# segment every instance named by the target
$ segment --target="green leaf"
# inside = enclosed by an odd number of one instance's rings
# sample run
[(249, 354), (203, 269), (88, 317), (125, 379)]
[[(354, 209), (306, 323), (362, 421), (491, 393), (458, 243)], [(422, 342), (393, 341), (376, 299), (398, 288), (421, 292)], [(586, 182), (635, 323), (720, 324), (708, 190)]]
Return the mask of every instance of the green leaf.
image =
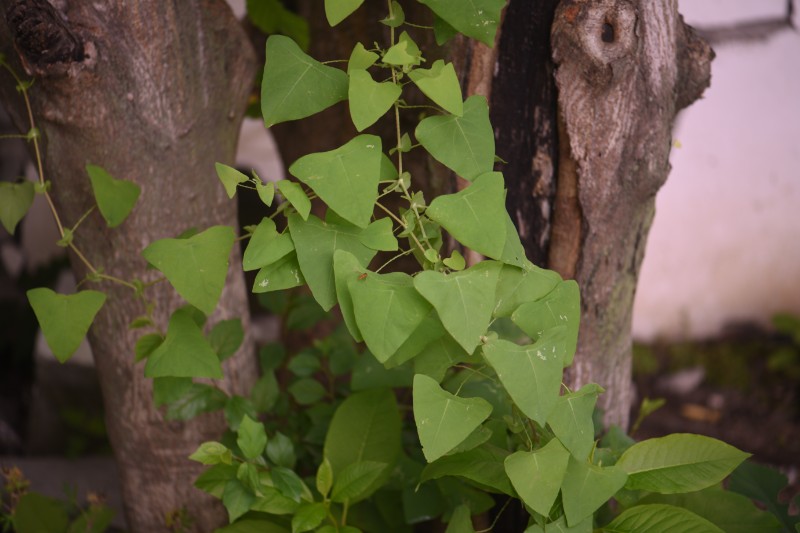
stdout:
[(472, 481), (495, 492), (511, 495), (515, 494), (504, 468), (504, 461), (509, 455), (507, 451), (490, 444), (485, 444), (468, 451), (444, 456), (427, 465), (420, 476), (420, 484), (431, 479), (436, 479), (446, 476), (459, 476)]
[(509, 317), (517, 308), (523, 304), (536, 301), (550, 293), (561, 282), (561, 278), (556, 272), (539, 268), (531, 264), (528, 270), (509, 265), (504, 265), (501, 271), (496, 293), (497, 298), (493, 315), (497, 317)]
[(153, 378), (153, 401), (156, 407), (176, 401), (179, 399), (191, 389), (193, 384), (192, 379), (183, 377), (179, 378), (171, 377)]
[(163, 273), (178, 293), (188, 302), (208, 315), (214, 311), (224, 286), (228, 268), (228, 262), (235, 238), (232, 228), (225, 226), (214, 226), (187, 239), (162, 239), (152, 243), (142, 251), (143, 257), (152, 265)]
[(555, 521), (547, 523), (544, 527), (538, 524), (535, 524), (527, 528), (523, 533), (590, 533), (594, 532), (593, 525), (594, 520), (590, 518), (572, 527), (567, 525), (566, 517), (562, 515)]
[(366, 70), (350, 69), (350, 82), (348, 92), (351, 119), (356, 128), (360, 132), (373, 124), (379, 119), (390, 109), (400, 96), (402, 91), (400, 86), (391, 81), (381, 82), (375, 82), (370, 74)]
[(34, 492), (30, 492), (21, 496), (14, 509), (13, 518), (14, 529), (19, 533), (57, 533), (66, 532), (69, 524), (69, 519), (64, 504), (57, 500)]
[(254, 494), (260, 491), (261, 485), (260, 475), (258, 469), (253, 463), (244, 462), (239, 465), (236, 478), (243, 483), (248, 490)]
[(252, 419), (248, 416), (244, 415), (239, 426), (237, 433), (237, 444), (241, 450), (245, 458), (250, 460), (254, 460), (262, 454), (267, 443), (267, 437), (265, 429), (262, 423)]
[(255, 496), (242, 482), (237, 479), (233, 479), (227, 482), (223, 494), (222, 501), (228, 513), (229, 521), (233, 522), (246, 513), (255, 500)]
[(669, 505), (652, 504), (636, 506), (625, 511), (609, 524), (600, 530), (605, 533), (672, 533), (676, 532), (707, 533), (723, 533), (723, 531), (710, 522), (687, 510)]
[(214, 530), (214, 533), (289, 533), (289, 530), (270, 521), (264, 518), (245, 518), (227, 526)]
[(188, 457), (193, 460), (205, 465), (214, 465), (222, 463), (232, 465), (232, 455), (230, 450), (221, 443), (213, 441), (209, 441), (201, 444), (193, 454)]
[(380, 20), (380, 22), (390, 27), (395, 28), (400, 27), (405, 21), (405, 14), (400, 4), (396, 0), (392, 0), (391, 5), (390, 14), (385, 18)]
[(469, 98), (463, 103), (463, 116), (434, 116), (426, 118), (420, 122), (415, 131), (415, 136), (422, 146), (437, 160), (465, 179), (471, 181), (481, 175), (493, 171), (495, 151), (494, 133), (489, 118), (488, 104), (483, 96), (476, 95)]
[(329, 460), (325, 457), (324, 457), (318, 468), (316, 476), (316, 486), (319, 493), (325, 498), (331, 490), (333, 483), (333, 471)]
[(381, 158), (381, 138), (371, 135), (359, 135), (341, 147), (331, 151), (311, 154), (302, 157), (289, 167), (289, 172), (313, 190), (335, 212), (350, 223), (363, 228), (369, 224), (378, 195), (378, 186)]
[(356, 391), (378, 388), (410, 387), (413, 380), (413, 372), (406, 366), (401, 366), (389, 369), (385, 368), (384, 365), (377, 361), (373, 355), (366, 351), (358, 360), (352, 372), (351, 381), (351, 390)]
[(464, 258), (461, 253), (457, 250), (453, 250), (450, 258), (443, 259), (443, 264), (449, 268), (458, 271), (463, 270), (466, 266), (466, 262)]
[(347, 284), (352, 299), (357, 326), (370, 350), (380, 362), (384, 363), (399, 349), (430, 311), (430, 306), (414, 287), (414, 279), (403, 273), (378, 274), (369, 272), (366, 278), (353, 280)]
[(362, 245), (358, 237), (360, 230), (353, 226), (322, 221), (313, 215), (305, 222), (295, 215), (289, 215), (289, 228), (297, 250), (299, 265), (313, 295), (322, 308), (327, 311), (336, 303), (336, 293), (333, 264), (334, 251), (341, 250), (351, 253), (365, 267), (377, 252)]
[(400, 36), (397, 43), (387, 50), (383, 57), (383, 62), (390, 65), (409, 67), (419, 65), (422, 61), (420, 49), (410, 36), (404, 30)]
[(339, 304), (341, 313), (345, 324), (350, 334), (356, 342), (363, 342), (363, 338), (358, 328), (354, 312), (352, 298), (348, 287), (349, 281), (355, 281), (360, 276), (366, 272), (360, 261), (352, 254), (343, 250), (334, 250), (333, 262), (336, 298)]
[(548, 418), (548, 423), (556, 436), (576, 459), (585, 460), (593, 448), (594, 440), (594, 426), (592, 416), (597, 397), (604, 390), (596, 384), (591, 383), (584, 386), (578, 391), (559, 397), (556, 406)]
[(243, 270), (248, 271), (258, 269), (274, 263), (294, 250), (294, 245), (288, 233), (279, 234), (276, 229), (275, 221), (267, 217), (264, 217), (251, 236), (243, 257)]
[(273, 182), (269, 182), (265, 184), (258, 180), (255, 185), (257, 193), (260, 199), (266, 206), (270, 207), (273, 203), (275, 191), (275, 186)]
[(267, 456), (275, 465), (288, 468), (294, 468), (296, 457), (293, 444), (287, 436), (280, 432), (277, 432), (268, 442), (266, 448)]
[(353, 70), (365, 70), (372, 66), (379, 59), (379, 55), (373, 52), (366, 50), (361, 43), (357, 43), (354, 47), (349, 59), (347, 70), (348, 74)]
[(470, 354), (466, 352), (450, 335), (444, 335), (427, 346), (414, 358), (414, 373), (427, 375), (440, 383), (445, 375), (447, 370), (455, 364), (465, 361), (470, 358)]
[(379, 251), (398, 251), (398, 242), (393, 233), (393, 224), (390, 218), (386, 217), (377, 220), (371, 223), (363, 230), (359, 236), (360, 242), (365, 246), (371, 249)]
[(583, 462), (570, 457), (561, 487), (562, 495), (562, 501), (568, 524), (573, 527), (588, 518), (620, 489), (625, 485), (627, 476), (623, 470), (615, 466), (609, 467), (600, 467)]
[(244, 331), (240, 319), (236, 318), (235, 319), (223, 320), (214, 325), (209, 334), (208, 340), (212, 348), (217, 354), (222, 361), (233, 355), (240, 347), (244, 339)]
[[(444, 336), (449, 336), (441, 322), (435, 309), (430, 308), (428, 314), (421, 322), (409, 337), (386, 363), (387, 366), (399, 366), (415, 357), (424, 350), (430, 344), (436, 340)], [(409, 386), (414, 374), (409, 377)]]
[(479, 343), (481, 336), (485, 334), (490, 322), (495, 299), (495, 290), (501, 264), (490, 261), (484, 261), (464, 271), (448, 274), (431, 271), (422, 272), (415, 277), (414, 285), (417, 290), (436, 310), (444, 326), (457, 342), (470, 354)]
[[(228, 397), (226, 393), (210, 385), (196, 383), (192, 383), (178, 398), (170, 399), (165, 416), (166, 420), (188, 420), (202, 413), (210, 412), (222, 409), (226, 404)], [(154, 383), (161, 383), (163, 387), (164, 382), (184, 379), (188, 378), (155, 378)]]
[(235, 432), (238, 431), (241, 422), (246, 415), (254, 420), (259, 418), (255, 408), (248, 398), (234, 394), (228, 398), (224, 407), (224, 415), (230, 430)]
[(165, 341), (148, 357), (145, 369), (145, 376), (153, 378), (158, 377), (205, 377), (215, 379), (222, 379), (223, 375), (219, 357), (204, 337), (201, 330), (185, 310), (179, 309), (171, 316)]
[(351, 504), (363, 499), (374, 492), (374, 487), (377, 481), (383, 476), (389, 465), (385, 463), (373, 461), (364, 461), (347, 465), (337, 476), (334, 483), (331, 498), (334, 502), (342, 503), (349, 501)]
[(301, 533), (312, 530), (321, 524), (327, 515), (327, 508), (322, 502), (304, 504), (299, 507), (292, 518), (292, 533)]
[(280, 393), (280, 389), (274, 371), (270, 370), (265, 370), (263, 375), (252, 388), (250, 398), (255, 408), (259, 412), (269, 412), (275, 405), (278, 399)]
[(292, 358), (287, 365), (287, 369), (295, 375), (299, 377), (307, 377), (311, 376), (320, 369), (321, 364), (320, 363), (319, 356), (314, 349), (306, 350), (299, 353)]
[(459, 32), (440, 17), (434, 14), (434, 20), (433, 25), (435, 38), (437, 45), (442, 46), (451, 39)]
[(414, 416), (424, 456), (429, 463), (441, 457), (464, 441), (491, 413), (493, 407), (483, 398), (461, 398), (442, 389), (434, 379), (424, 375), (415, 375), (413, 387), (413, 404)]
[(3, 226), (10, 234), (14, 234), (15, 229), (20, 220), (24, 217), (32, 204), (35, 194), (34, 183), (26, 181), (21, 183), (16, 183), (0, 182), (0, 222)]
[(463, 107), (461, 87), (452, 62), (445, 64), (443, 60), (436, 60), (430, 69), (415, 69), (409, 72), (409, 77), (425, 95), (448, 112), (458, 116), (463, 116)]
[(93, 165), (87, 165), (86, 169), (91, 181), (93, 192), (100, 212), (109, 227), (117, 227), (126, 219), (135, 205), (141, 193), (140, 187), (133, 182), (114, 178), (103, 168)]
[(46, 288), (37, 288), (27, 291), (27, 297), (36, 316), (48, 345), (57, 359), (64, 364), (78, 348), (86, 335), (96, 315), (105, 302), (106, 296), (103, 292), (88, 290), (69, 295), (62, 295)]
[[(299, 506), (299, 503), (285, 496), (276, 488), (262, 484), (259, 491), (263, 494), (251, 506), (251, 510), (277, 515), (293, 514)], [(253, 533), (261, 533), (260, 529)]]
[(135, 353), (135, 361), (138, 362), (149, 357), (156, 348), (163, 342), (164, 338), (159, 334), (147, 334), (139, 337), (136, 342), (134, 351)]
[(278, 291), (303, 285), (305, 281), (295, 252), (291, 252), (275, 262), (260, 269), (256, 276), (252, 291), (254, 293), (261, 293)]
[(664, 437), (645, 440), (630, 447), (615, 464), (628, 473), (629, 477), (626, 488), (632, 490), (643, 490), (667, 494), (700, 490), (720, 482), (750, 455), (720, 441), (706, 436), (688, 434), (674, 434)]
[(319, 382), (312, 378), (302, 378), (294, 382), (289, 386), (288, 391), (299, 405), (310, 405), (319, 401), (325, 396), (326, 392), (324, 388)]
[(541, 515), (548, 516), (557, 497), (566, 472), (570, 454), (557, 439), (552, 439), (546, 446), (534, 451), (519, 451), (505, 458), (505, 471), (510, 479), (513, 486), (525, 504)]
[(462, 504), (455, 509), (452, 514), (445, 533), (474, 533), (470, 510), (467, 505)]
[(512, 321), (535, 341), (546, 331), (554, 327), (565, 326), (566, 354), (564, 362), (565, 366), (571, 365), (577, 345), (577, 340), (580, 321), (580, 290), (574, 279), (562, 282), (542, 299), (520, 305), (511, 315)]
[(764, 508), (778, 518), (786, 529), (791, 530), (793, 523), (797, 521), (796, 517), (789, 517), (789, 505), (780, 501), (779, 494), (787, 485), (788, 481), (786, 476), (774, 469), (757, 464), (750, 461), (745, 461), (731, 474), (729, 490), (757, 501), (764, 505)]
[(563, 374), (563, 360), (565, 356), (564, 330), (550, 330), (538, 340), (535, 344), (524, 346), (500, 339), (490, 341), (482, 346), (484, 356), (497, 373), (498, 377), (515, 403), (524, 414), (539, 424), (544, 425), (558, 400)]
[(300, 185), (289, 180), (281, 180), (277, 182), (278, 190), (304, 220), (307, 220), (311, 210), (311, 203), (306, 193)]
[(229, 480), (236, 478), (237, 468), (234, 466), (221, 463), (211, 467), (198, 476), (194, 483), (195, 487), (218, 498), (222, 497), (225, 486)]
[(262, 81), (261, 98), (262, 114), (267, 128), (281, 122), (308, 117), (329, 107), (347, 98), (348, 77), (343, 71), (320, 63), (304, 53), (292, 39), (277, 35), (272, 35), (267, 39), (265, 67)]
[(284, 467), (275, 467), (271, 469), (271, 477), (275, 486), (280, 492), (280, 493), (296, 502), (300, 501), (301, 496), (309, 491), (297, 474), (293, 471)]
[(292, 38), (304, 50), (308, 49), (310, 40), (308, 22), (302, 17), (285, 8), (280, 0), (247, 0), (246, 5), (248, 17), (256, 27), (266, 34), (278, 33)]
[(331, 27), (335, 26), (341, 22), (356, 10), (363, 4), (364, 0), (325, 0), (325, 11), (326, 17)]
[(235, 195), (238, 184), (247, 182), (249, 179), (245, 174), (234, 168), (224, 164), (216, 162), (215, 165), (217, 175), (224, 187), (229, 198), (231, 198)]
[(438, 16), (459, 32), (482, 42), (490, 47), (494, 46), (495, 34), (501, 19), (501, 12), (505, 5), (507, 0), (471, 0), (468, 7), (459, 2), (455, 2), (451, 0), (418, 0), (426, 5)]

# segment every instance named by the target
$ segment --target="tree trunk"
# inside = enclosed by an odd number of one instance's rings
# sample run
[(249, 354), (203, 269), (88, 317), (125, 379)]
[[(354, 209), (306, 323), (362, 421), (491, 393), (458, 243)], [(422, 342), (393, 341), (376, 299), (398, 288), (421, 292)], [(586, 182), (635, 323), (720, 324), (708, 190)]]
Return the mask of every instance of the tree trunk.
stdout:
[[(215, 176), (214, 161), (233, 163), (238, 133), (254, 72), (253, 55), (245, 36), (227, 5), (220, 0), (142, 0), (135, 2), (53, 2), (54, 8), (45, 0), (0, 0), (0, 51), (36, 80), (30, 91), (35, 119), (43, 137), (45, 176), (53, 182), (52, 194), (64, 224), (71, 227), (94, 202), (85, 166), (89, 162), (103, 166), (114, 176), (137, 182), (143, 193), (130, 217), (117, 229), (108, 229), (96, 210), (81, 225), (74, 241), (91, 262), (118, 278), (152, 280), (159, 273), (148, 269), (139, 252), (153, 240), (174, 236), (191, 226), (202, 230), (215, 224), (236, 225), (235, 202), (229, 201)], [(126, 515), (132, 531), (166, 531), (165, 516), (184, 507), (195, 523), (193, 530), (208, 531), (225, 519), (224, 509), (191, 485), (200, 469), (186, 459), (201, 441), (218, 439), (225, 427), (221, 414), (205, 415), (188, 422), (166, 422), (152, 404), (151, 381), (143, 377), (143, 366), (134, 364), (134, 344), (140, 332), (127, 329), (131, 320), (145, 311), (130, 290), (105, 283), (98, 287), (110, 295), (89, 334), (103, 392), (109, 436), (121, 473)], [(240, 316), (248, 332), (247, 302), (237, 247), (232, 254), (228, 282), (211, 321)], [(247, 393), (257, 374), (249, 336), (238, 354), (224, 363), (226, 379), (221, 385), (228, 393)], [(157, 284), (147, 295), (157, 302), (158, 327), (165, 332), (169, 313), (183, 302), (166, 283)], [(22, 103), (9, 76), (0, 76), (0, 92), (23, 132), (29, 128)], [(84, 265), (71, 257), (78, 280), (87, 273)]]

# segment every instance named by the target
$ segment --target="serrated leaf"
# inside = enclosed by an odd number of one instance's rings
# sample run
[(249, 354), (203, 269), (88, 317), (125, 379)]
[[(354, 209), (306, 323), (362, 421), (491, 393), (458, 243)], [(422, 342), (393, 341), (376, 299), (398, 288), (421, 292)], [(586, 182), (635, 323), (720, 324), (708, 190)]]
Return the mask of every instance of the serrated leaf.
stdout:
[(161, 345), (165, 338), (159, 334), (154, 333), (140, 336), (136, 342), (134, 351), (135, 355), (135, 361), (138, 362), (150, 356), (153, 352), (156, 349)]
[(344, 145), (332, 151), (309, 154), (299, 159), (289, 167), (289, 172), (309, 187), (332, 209), (340, 216), (352, 224), (364, 228), (369, 224), (378, 195), (378, 186), (382, 148), (380, 138), (372, 135), (359, 135)]
[(369, 272), (364, 279), (349, 280), (348, 287), (352, 300), (357, 326), (370, 350), (380, 362), (384, 363), (399, 349), (430, 311), (430, 306), (414, 287), (414, 280), (405, 273), (378, 274)]
[(27, 297), (41, 328), (48, 345), (57, 359), (62, 363), (66, 362), (77, 350), (87, 333), (94, 319), (106, 300), (106, 296), (103, 292), (88, 290), (69, 295), (62, 295), (46, 288), (36, 288), (27, 291)]
[(313, 215), (305, 222), (295, 215), (290, 215), (288, 220), (291, 234), (297, 249), (298, 261), (304, 277), (314, 297), (326, 312), (336, 303), (336, 293), (333, 266), (334, 251), (341, 250), (351, 253), (365, 267), (377, 252), (362, 245), (358, 237), (360, 230), (354, 226), (321, 221)]
[(295, 252), (291, 252), (278, 260), (260, 269), (255, 278), (252, 292), (257, 294), (282, 290), (303, 285), (305, 281)]
[(612, 497), (625, 485), (627, 475), (623, 470), (615, 466), (609, 467), (600, 467), (583, 462), (570, 457), (561, 487), (563, 508), (569, 525), (575, 526), (592, 516), (592, 514)]
[(458, 116), (463, 116), (463, 107), (461, 87), (452, 62), (445, 64), (443, 60), (436, 60), (430, 69), (415, 69), (409, 72), (409, 77), (425, 95), (448, 112)]
[(553, 439), (542, 448), (534, 451), (523, 451), (517, 452), (507, 457), (504, 464), (506, 473), (515, 489), (525, 504), (541, 515), (548, 516), (557, 497), (566, 472), (570, 454), (557, 439)]
[(560, 282), (550, 293), (538, 300), (520, 305), (511, 315), (512, 321), (529, 336), (535, 341), (548, 330), (552, 328), (562, 326), (566, 327), (565, 333), (566, 347), (565, 366), (571, 365), (577, 345), (577, 340), (580, 321), (580, 289), (574, 280)]
[(335, 26), (341, 22), (356, 10), (363, 4), (364, 0), (325, 0), (324, 4), (326, 17), (330, 26)]
[(299, 503), (301, 497), (309, 491), (298, 475), (293, 471), (284, 467), (275, 467), (271, 469), (271, 478), (276, 488), (285, 496)]
[(665, 437), (646, 440), (633, 445), (619, 459), (616, 464), (629, 474), (629, 478), (625, 488), (632, 490), (643, 490), (667, 494), (697, 491), (708, 487), (720, 482), (750, 455), (720, 441), (706, 436), (687, 434), (673, 434)]
[(349, 71), (350, 81), (348, 92), (350, 115), (356, 130), (360, 132), (373, 124), (389, 110), (400, 96), (402, 91), (400, 86), (391, 81), (381, 82), (375, 82), (372, 77), (366, 70), (354, 69)]
[(140, 187), (133, 182), (114, 178), (104, 169), (95, 165), (87, 165), (86, 169), (91, 181), (94, 196), (101, 214), (109, 227), (115, 227), (121, 224), (128, 216), (135, 205), (141, 193)]
[(490, 47), (494, 46), (495, 35), (501, 19), (501, 13), (507, 0), (470, 0), (469, 6), (450, 0), (418, 0), (426, 5), (438, 16), (459, 32), (482, 42)]
[(348, 77), (342, 70), (321, 64), (303, 52), (291, 38), (273, 34), (267, 39), (265, 67), (262, 80), (261, 99), (262, 114), (267, 128), (281, 122), (308, 117), (329, 107), (334, 104), (347, 98)]
[(386, 217), (377, 220), (371, 223), (360, 233), (359, 238), (360, 242), (365, 246), (371, 249), (379, 251), (398, 251), (398, 242), (393, 233), (393, 224), (390, 218)]
[(413, 404), (414, 416), (424, 456), (429, 464), (453, 449), (465, 439), (491, 414), (492, 406), (483, 398), (464, 398), (453, 395), (441, 388), (437, 382), (428, 376), (417, 374), (414, 379), (413, 390)]
[(539, 424), (544, 425), (558, 401), (563, 374), (563, 362), (566, 350), (563, 330), (550, 330), (533, 345), (521, 346), (501, 339), (493, 340), (483, 345), (482, 350), (486, 359), (495, 370), (500, 380), (515, 403), (524, 414)]
[(422, 146), (437, 160), (465, 179), (471, 181), (481, 175), (493, 171), (495, 151), (494, 133), (489, 118), (488, 104), (483, 96), (476, 95), (469, 98), (463, 103), (463, 116), (450, 115), (429, 117), (422, 120), (415, 130), (415, 136)]
[(337, 476), (334, 483), (331, 498), (335, 502), (343, 503), (347, 501), (354, 503), (364, 498), (375, 490), (372, 488), (387, 469), (389, 465), (385, 463), (373, 461), (363, 461), (347, 465)]
[(260, 422), (244, 415), (241, 420), (237, 433), (237, 444), (246, 459), (253, 460), (260, 456), (263, 452), (267, 443), (267, 437), (264, 425)]
[(214, 325), (209, 333), (208, 340), (212, 348), (217, 354), (222, 361), (233, 355), (240, 347), (244, 339), (244, 331), (240, 319), (236, 318), (235, 319), (223, 320)]
[(481, 336), (485, 334), (490, 322), (495, 298), (495, 290), (501, 264), (490, 261), (484, 261), (462, 272), (447, 274), (431, 271), (422, 272), (414, 278), (414, 287), (436, 310), (443, 325), (456, 341), (470, 354), (479, 343)]
[(243, 270), (248, 271), (258, 269), (271, 264), (284, 257), (295, 249), (289, 233), (280, 234), (277, 232), (275, 223), (272, 219), (264, 217), (258, 225), (251, 236), (243, 257)]
[(526, 270), (510, 265), (504, 265), (501, 271), (496, 293), (496, 303), (493, 315), (497, 317), (509, 317), (520, 305), (538, 300), (550, 293), (561, 282), (561, 278), (556, 272), (539, 268), (532, 265)]
[(439, 224), (464, 245), (486, 256), (497, 259), (501, 258), (505, 244), (505, 218), (506, 218), (504, 182), (502, 173), (490, 172), (477, 177), (471, 185), (456, 193), (439, 196), (432, 201), (425, 214)]
[(16, 183), (0, 182), (0, 222), (3, 226), (10, 234), (14, 234), (15, 229), (20, 220), (24, 217), (32, 204), (35, 194), (35, 188), (32, 182), (25, 181), (20, 183)]
[(214, 226), (187, 239), (162, 239), (152, 243), (142, 251), (142, 255), (149, 263), (162, 272), (179, 294), (188, 302), (208, 315), (214, 311), (224, 286), (228, 268), (228, 262), (235, 238), (232, 228), (225, 226)]
[(657, 504), (639, 505), (625, 511), (609, 524), (600, 530), (604, 533), (673, 533), (679, 531), (683, 533), (724, 533), (721, 529), (690, 511), (669, 505)]
[(234, 168), (224, 164), (216, 162), (215, 165), (215, 169), (218, 177), (224, 187), (229, 198), (231, 198), (235, 195), (238, 184), (247, 182), (249, 179), (245, 174)]
[(604, 389), (592, 383), (584, 386), (578, 391), (559, 397), (555, 407), (548, 418), (548, 423), (556, 436), (576, 459), (585, 460), (593, 448), (594, 438), (594, 427), (592, 415), (597, 398)]
[(158, 377), (203, 377), (215, 379), (223, 379), (223, 374), (219, 358), (203, 335), (201, 330), (186, 311), (179, 309), (171, 315), (165, 340), (153, 352), (148, 358), (145, 368), (145, 376), (153, 378)]
[(472, 481), (483, 487), (488, 488), (492, 492), (497, 492), (511, 495), (515, 494), (504, 468), (504, 461), (509, 455), (506, 450), (489, 444), (485, 444), (471, 450), (444, 456), (427, 465), (420, 476), (420, 484), (428, 480), (441, 478), (445, 476), (458, 476)]
[(222, 463), (228, 465), (232, 465), (232, 455), (230, 450), (221, 443), (213, 441), (208, 441), (201, 444), (194, 453), (189, 456), (190, 459), (205, 465), (214, 465)]

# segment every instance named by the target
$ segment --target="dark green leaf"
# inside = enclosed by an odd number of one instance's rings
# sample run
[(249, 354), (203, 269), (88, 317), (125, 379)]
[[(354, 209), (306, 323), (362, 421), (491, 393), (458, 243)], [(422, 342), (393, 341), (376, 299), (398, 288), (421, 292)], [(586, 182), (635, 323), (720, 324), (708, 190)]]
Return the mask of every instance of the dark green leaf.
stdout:
[(509, 317), (520, 305), (538, 300), (550, 293), (561, 282), (561, 278), (557, 273), (531, 265), (526, 270), (510, 265), (504, 265), (501, 271), (496, 293), (497, 299), (493, 315), (497, 317)]
[(365, 0), (324, 0), (326, 18), (331, 27), (335, 26), (341, 22), (351, 14), (363, 4)]
[(426, 466), (420, 478), (421, 483), (431, 479), (436, 479), (445, 476), (458, 476), (468, 479), (494, 491), (511, 495), (515, 494), (504, 467), (504, 461), (509, 455), (507, 451), (489, 444), (486, 444), (465, 452), (442, 457)]
[(292, 470), (282, 467), (275, 467), (271, 469), (271, 476), (275, 486), (280, 492), (280, 493), (296, 502), (300, 502), (300, 497), (308, 491), (299, 476)]
[(270, 412), (279, 398), (280, 390), (274, 371), (270, 370), (266, 370), (261, 378), (256, 382), (251, 391), (251, 401), (255, 408), (259, 412)]
[(208, 340), (212, 348), (217, 354), (222, 361), (233, 355), (240, 347), (244, 339), (244, 332), (240, 319), (236, 318), (235, 319), (223, 320), (214, 325), (209, 334)]
[(229, 520), (233, 522), (247, 512), (256, 499), (255, 495), (238, 479), (232, 479), (226, 483), (222, 499), (223, 504), (228, 512)]
[(159, 334), (154, 333), (140, 336), (136, 342), (134, 351), (135, 355), (135, 361), (138, 362), (150, 356), (156, 348), (157, 349), (165, 339)]
[(366, 351), (358, 360), (353, 370), (351, 380), (351, 390), (356, 391), (386, 387), (390, 388), (411, 386), (413, 378), (413, 372), (406, 366), (402, 366), (390, 369), (385, 368), (384, 365), (377, 361), (373, 355)]
[(267, 456), (275, 465), (288, 468), (294, 468), (296, 458), (293, 444), (287, 436), (280, 432), (276, 432), (276, 434), (271, 438), (267, 444), (266, 449)]
[(315, 403), (322, 399), (326, 393), (325, 389), (319, 382), (311, 378), (304, 378), (296, 381), (289, 386), (288, 390), (296, 402), (301, 405), (310, 405)]
[(272, 34), (276, 33), (288, 36), (296, 42), (303, 51), (308, 49), (310, 40), (308, 22), (302, 17), (285, 8), (280, 0), (247, 0), (246, 4), (248, 17), (258, 29), (267, 34)]
[(778, 518), (786, 529), (791, 530), (793, 524), (798, 521), (796, 517), (790, 517), (788, 504), (781, 502), (778, 495), (788, 484), (787, 477), (776, 470), (750, 461), (745, 461), (731, 474), (729, 490), (760, 502), (767, 510)]
[(246, 416), (254, 420), (259, 417), (251, 401), (247, 398), (233, 394), (227, 401), (224, 408), (224, 415), (229, 427), (233, 431), (238, 431), (240, 425), (242, 420)]
[(16, 505), (13, 516), (13, 527), (19, 533), (66, 533), (69, 523), (68, 515), (63, 503), (59, 501), (34, 492), (29, 492), (21, 497)]
[[(178, 398), (173, 400), (168, 404), (165, 418), (168, 420), (188, 420), (202, 413), (223, 409), (228, 399), (226, 393), (213, 386), (196, 383), (192, 383), (190, 387)], [(170, 380), (179, 380), (187, 378), (157, 378), (154, 381), (164, 382)]]

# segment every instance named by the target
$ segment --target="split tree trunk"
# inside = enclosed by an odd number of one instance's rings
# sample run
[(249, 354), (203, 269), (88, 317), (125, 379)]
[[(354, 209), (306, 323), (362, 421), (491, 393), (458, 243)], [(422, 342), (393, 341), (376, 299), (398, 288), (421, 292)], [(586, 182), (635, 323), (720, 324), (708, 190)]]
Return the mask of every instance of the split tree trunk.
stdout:
[[(142, 0), (135, 2), (53, 2), (61, 12), (45, 0), (0, 0), (0, 51), (36, 81), (30, 91), (36, 122), (43, 135), (45, 172), (62, 220), (71, 227), (94, 202), (85, 168), (86, 163), (100, 164), (116, 177), (135, 181), (143, 192), (130, 218), (118, 228), (109, 230), (96, 210), (84, 221), (76, 235), (76, 243), (90, 261), (112, 275), (125, 279), (154, 280), (158, 273), (147, 268), (139, 252), (152, 241), (176, 235), (190, 227), (202, 229), (219, 224), (236, 226), (236, 203), (228, 200), (214, 173), (215, 161), (233, 163), (238, 132), (254, 73), (253, 54), (237, 20), (222, 0)], [(131, 291), (104, 283), (100, 288), (110, 294), (89, 335), (104, 396), (108, 432), (121, 473), (126, 515), (131, 529), (137, 532), (166, 531), (166, 516), (184, 507), (195, 523), (192, 530), (209, 531), (226, 519), (221, 504), (191, 486), (199, 468), (186, 458), (202, 441), (218, 439), (225, 426), (221, 414), (205, 415), (188, 422), (167, 422), (152, 404), (151, 381), (143, 377), (143, 366), (134, 364), (134, 343), (141, 332), (128, 330), (128, 323), (145, 311)], [(247, 300), (237, 248), (232, 254), (228, 282), (212, 321), (240, 316), (248, 330)], [(220, 385), (230, 393), (246, 394), (257, 376), (256, 364), (249, 336), (238, 354), (224, 363), (226, 380)], [(168, 315), (183, 301), (163, 282), (147, 294), (157, 302), (158, 326), (165, 332)], [(23, 132), (28, 130), (27, 117), (10, 75), (0, 75), (0, 93)], [(78, 280), (86, 274), (84, 265), (71, 257)]]

